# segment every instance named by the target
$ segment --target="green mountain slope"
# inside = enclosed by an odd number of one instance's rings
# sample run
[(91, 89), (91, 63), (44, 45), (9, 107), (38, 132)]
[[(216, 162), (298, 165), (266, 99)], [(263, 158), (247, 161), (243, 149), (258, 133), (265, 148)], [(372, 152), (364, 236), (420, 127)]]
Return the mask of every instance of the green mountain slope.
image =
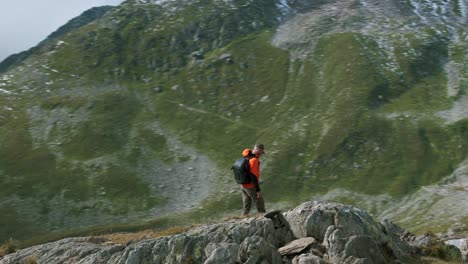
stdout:
[(60, 37), (73, 30), (79, 28), (88, 24), (100, 18), (105, 15), (108, 11), (112, 9), (112, 6), (103, 6), (99, 7), (94, 7), (84, 12), (79, 16), (71, 20), (51, 34), (43, 41), (36, 46), (26, 51), (21, 52), (17, 54), (13, 54), (0, 63), (0, 73), (4, 73), (9, 69), (16, 67), (22, 63), (31, 55), (38, 52), (45, 46), (50, 42), (56, 41)]
[[(465, 112), (467, 84), (466, 14), (464, 5), (459, 1), (443, 2), (339, 1), (308, 3), (301, 1), (227, 1), (200, 0), (177, 2), (127, 1), (95, 21), (66, 33), (33, 53), (19, 65), (0, 76), (0, 153), (4, 158), (0, 160), (0, 213), (4, 215), (0, 238), (16, 237), (20, 239), (50, 231), (134, 221), (185, 211), (187, 221), (234, 212), (242, 206), (229, 167), (244, 148), (261, 141), (268, 147), (262, 163), (263, 188), (269, 208), (313, 198), (325, 198), (340, 190), (332, 199), (357, 204), (380, 216), (391, 205), (418, 193), (421, 187), (449, 180), (454, 182), (467, 176), (452, 176), (468, 156), (468, 116)], [(453, 224), (466, 228), (466, 212), (462, 212), (449, 221), (442, 215), (427, 225), (415, 225), (424, 215), (404, 222), (415, 229), (434, 228), (441, 231)], [(394, 217), (402, 221), (409, 216), (402, 212)], [(431, 206), (429, 202), (417, 210), (422, 213)], [(371, 202), (372, 198), (389, 206), (377, 206)], [(464, 185), (453, 185), (466, 193)]]

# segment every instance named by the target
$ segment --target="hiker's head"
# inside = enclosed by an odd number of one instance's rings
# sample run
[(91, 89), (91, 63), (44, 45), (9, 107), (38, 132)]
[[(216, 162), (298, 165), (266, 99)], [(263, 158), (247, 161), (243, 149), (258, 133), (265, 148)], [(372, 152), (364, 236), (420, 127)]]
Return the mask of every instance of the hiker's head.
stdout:
[(258, 157), (262, 155), (263, 154), (265, 154), (264, 148), (264, 144), (256, 144), (252, 152), (254, 152), (252, 153)]

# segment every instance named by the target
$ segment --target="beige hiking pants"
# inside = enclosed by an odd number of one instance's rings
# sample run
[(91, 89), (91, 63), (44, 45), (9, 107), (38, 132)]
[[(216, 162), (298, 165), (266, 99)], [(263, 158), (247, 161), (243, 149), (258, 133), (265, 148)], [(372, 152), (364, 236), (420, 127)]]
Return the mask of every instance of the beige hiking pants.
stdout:
[(258, 213), (264, 213), (265, 211), (265, 207), (263, 197), (259, 199), (257, 199), (257, 194), (254, 188), (248, 189), (250, 188), (245, 188), (241, 186), (243, 205), (242, 217), (243, 216), (248, 215), (250, 211), (253, 202), (254, 203), (255, 203)]

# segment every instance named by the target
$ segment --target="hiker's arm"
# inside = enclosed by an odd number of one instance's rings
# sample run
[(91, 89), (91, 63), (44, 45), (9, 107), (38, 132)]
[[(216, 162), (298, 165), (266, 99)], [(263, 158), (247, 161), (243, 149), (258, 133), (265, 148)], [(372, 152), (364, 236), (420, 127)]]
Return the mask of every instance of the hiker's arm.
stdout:
[(256, 192), (260, 192), (261, 191), (258, 180), (257, 176), (254, 175), (256, 174), (250, 173), (250, 176), (253, 184), (254, 184), (256, 191)]
[(259, 163), (258, 159), (251, 159), (250, 161), (249, 159), (250, 172), (253, 185), (254, 184), (256, 191), (256, 192), (260, 192), (260, 188), (258, 180), (260, 175), (259, 174)]

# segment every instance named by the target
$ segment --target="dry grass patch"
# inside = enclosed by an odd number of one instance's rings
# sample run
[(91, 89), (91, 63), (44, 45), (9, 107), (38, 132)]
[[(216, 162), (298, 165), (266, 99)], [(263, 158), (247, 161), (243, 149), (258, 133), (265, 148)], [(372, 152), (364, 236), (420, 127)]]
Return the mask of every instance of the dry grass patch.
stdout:
[(461, 262), (449, 262), (438, 258), (432, 257), (422, 257), (421, 260), (423, 261), (419, 264), (461, 264)]
[(235, 215), (229, 215), (224, 217), (223, 220), (224, 221), (239, 220), (251, 218), (263, 217), (266, 214), (264, 213), (253, 213), (255, 214), (243, 215), (245, 216)]
[(30, 256), (26, 258), (22, 263), (23, 264), (38, 264), (38, 261), (36, 256)]
[(192, 226), (185, 226), (183, 227), (174, 227), (162, 230), (154, 230), (150, 229), (138, 232), (130, 233), (120, 233), (110, 234), (102, 236), (104, 238), (108, 240), (108, 242), (120, 244), (124, 245), (147, 239), (152, 239), (160, 237), (173, 235), (183, 233), (194, 227)]
[(5, 242), (4, 244), (0, 245), (0, 257), (2, 257), (8, 254), (13, 253), (18, 249), (18, 243), (17, 241), (10, 238), (10, 239)]
[(466, 191), (468, 190), (464, 188), (466, 187), (460, 186), (455, 186), (457, 187), (453, 187), (452, 190), (455, 191)]
[[(107, 243), (113, 243), (125, 245), (131, 244), (140, 241), (148, 239), (152, 239), (160, 237), (174, 235), (182, 233), (187, 231), (199, 225), (193, 225), (189, 226), (178, 226), (169, 228), (162, 230), (157, 230), (149, 229), (142, 231), (137, 232), (121, 233), (115, 233), (99, 236), (107, 240)], [(261, 213), (244, 216), (234, 215), (224, 217), (222, 221), (238, 220), (250, 218), (255, 217), (261, 217), (265, 214)]]

